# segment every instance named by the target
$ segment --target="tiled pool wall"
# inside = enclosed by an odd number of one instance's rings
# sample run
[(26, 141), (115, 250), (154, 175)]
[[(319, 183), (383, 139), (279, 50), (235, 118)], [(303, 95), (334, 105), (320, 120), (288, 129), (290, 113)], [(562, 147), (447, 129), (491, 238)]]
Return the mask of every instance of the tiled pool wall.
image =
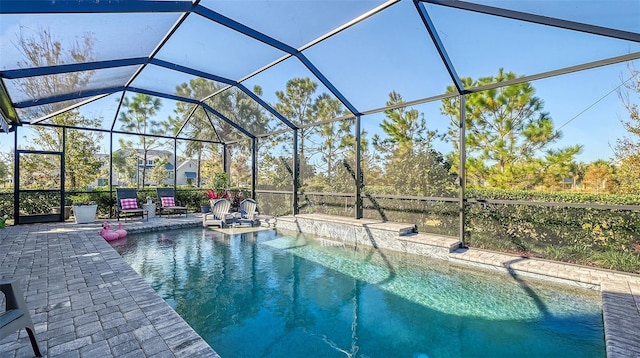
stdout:
[(454, 238), (417, 233), (416, 225), (386, 222), (364, 219), (356, 219), (318, 214), (302, 214), (302, 215), (279, 217), (275, 228), (311, 234), (347, 243), (355, 246), (362, 245), (420, 255), (446, 260), (451, 252), (460, 246), (460, 241)]

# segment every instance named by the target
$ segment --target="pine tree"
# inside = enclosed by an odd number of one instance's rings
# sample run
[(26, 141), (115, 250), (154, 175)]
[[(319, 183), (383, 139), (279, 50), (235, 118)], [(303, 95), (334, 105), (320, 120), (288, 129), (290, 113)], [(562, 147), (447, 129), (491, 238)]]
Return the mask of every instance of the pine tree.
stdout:
[[(539, 168), (549, 168), (554, 164), (549, 161), (562, 158), (570, 163), (575, 155), (581, 151), (582, 146), (577, 145), (559, 149), (553, 149), (549, 147), (561, 138), (561, 132), (555, 129), (549, 113), (543, 111), (544, 104), (542, 100), (535, 96), (535, 88), (528, 82), (511, 85), (466, 95), (466, 147), (468, 162), (466, 167), (469, 178), (474, 179), (477, 185), (490, 185), (501, 188), (510, 188), (531, 189), (542, 182), (543, 177), (539, 172)], [(450, 140), (455, 143), (454, 162), (454, 169), (458, 166), (457, 160), (459, 151), (458, 144), (460, 113), (459, 97), (444, 99), (440, 110), (452, 120), (449, 130)], [(461, 78), (466, 89), (517, 79), (517, 74), (500, 69), (497, 75), (477, 79)], [(450, 86), (446, 89), (450, 92), (455, 90)], [(546, 162), (544, 156), (546, 150)]]

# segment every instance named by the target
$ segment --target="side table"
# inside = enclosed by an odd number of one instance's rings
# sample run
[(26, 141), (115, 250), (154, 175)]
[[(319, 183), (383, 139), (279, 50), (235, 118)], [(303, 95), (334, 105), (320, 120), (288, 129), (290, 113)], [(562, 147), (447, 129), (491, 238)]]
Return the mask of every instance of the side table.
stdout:
[(156, 205), (155, 203), (147, 204), (149, 203), (145, 203), (142, 205), (143, 209), (147, 212), (147, 218), (148, 220), (156, 217)]

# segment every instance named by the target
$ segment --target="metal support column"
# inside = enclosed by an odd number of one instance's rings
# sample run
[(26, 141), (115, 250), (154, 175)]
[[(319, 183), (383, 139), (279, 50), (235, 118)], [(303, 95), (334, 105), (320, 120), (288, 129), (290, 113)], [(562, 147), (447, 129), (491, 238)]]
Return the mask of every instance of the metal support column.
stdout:
[(465, 198), (466, 176), (466, 135), (465, 131), (466, 125), (466, 95), (460, 95), (460, 112), (459, 135), (459, 145), (460, 155), (459, 160), (460, 162), (458, 171), (459, 189), (459, 238), (462, 242), (462, 246), (466, 246), (465, 237)]
[(111, 130), (109, 134), (110, 143), (109, 149), (110, 153), (109, 158), (109, 176), (108, 180), (109, 186), (109, 196), (110, 200), (109, 215), (109, 219), (113, 218), (113, 210), (115, 207), (115, 202), (113, 196), (113, 133)]
[(174, 156), (173, 175), (173, 183), (174, 191), (176, 190), (177, 186), (177, 140), (178, 139), (174, 138), (174, 148), (173, 152)]
[(15, 125), (14, 130), (14, 180), (13, 184), (14, 188), (14, 194), (13, 198), (14, 204), (14, 224), (19, 224), (19, 194), (18, 190), (19, 176), (20, 175), (19, 170), (19, 165), (18, 142), (18, 131), (19, 127)]
[(257, 176), (257, 172), (258, 166), (257, 167), (258, 146), (258, 142), (257, 144), (258, 139), (254, 137), (253, 139), (252, 137), (252, 174), (251, 181), (252, 179), (251, 186), (251, 198), (256, 199)]
[(223, 161), (222, 165), (223, 167), (223, 171), (228, 174), (229, 173), (228, 166), (228, 148), (226, 143), (223, 143), (223, 148), (222, 157)]
[(361, 116), (357, 115), (355, 122), (355, 162), (356, 160), (355, 166), (356, 178), (355, 182), (356, 188), (355, 197), (356, 195), (355, 210), (355, 218), (360, 220), (363, 216), (363, 206), (362, 193), (361, 193), (363, 186), (363, 177), (361, 161)]
[(299, 167), (298, 144), (298, 128), (294, 129), (293, 142), (293, 198), (292, 211), (293, 215), (297, 215), (299, 213), (298, 202), (299, 177)]
[(60, 157), (60, 167), (61, 165), (60, 171), (61, 175), (60, 182), (60, 222), (64, 221), (65, 211), (66, 186), (65, 183), (66, 172), (65, 161), (65, 155), (67, 152), (66, 143), (66, 139), (67, 129), (63, 127), (62, 136), (62, 148), (61, 146), (62, 154)]

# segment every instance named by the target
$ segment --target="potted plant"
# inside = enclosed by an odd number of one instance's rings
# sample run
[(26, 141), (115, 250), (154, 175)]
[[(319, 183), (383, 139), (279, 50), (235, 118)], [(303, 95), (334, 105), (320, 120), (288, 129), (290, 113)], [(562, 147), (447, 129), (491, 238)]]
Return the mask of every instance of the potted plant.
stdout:
[(95, 221), (97, 206), (95, 202), (90, 200), (90, 196), (87, 194), (80, 194), (71, 196), (71, 199), (73, 203), (73, 210), (75, 221), (77, 224), (84, 223), (91, 223)]

